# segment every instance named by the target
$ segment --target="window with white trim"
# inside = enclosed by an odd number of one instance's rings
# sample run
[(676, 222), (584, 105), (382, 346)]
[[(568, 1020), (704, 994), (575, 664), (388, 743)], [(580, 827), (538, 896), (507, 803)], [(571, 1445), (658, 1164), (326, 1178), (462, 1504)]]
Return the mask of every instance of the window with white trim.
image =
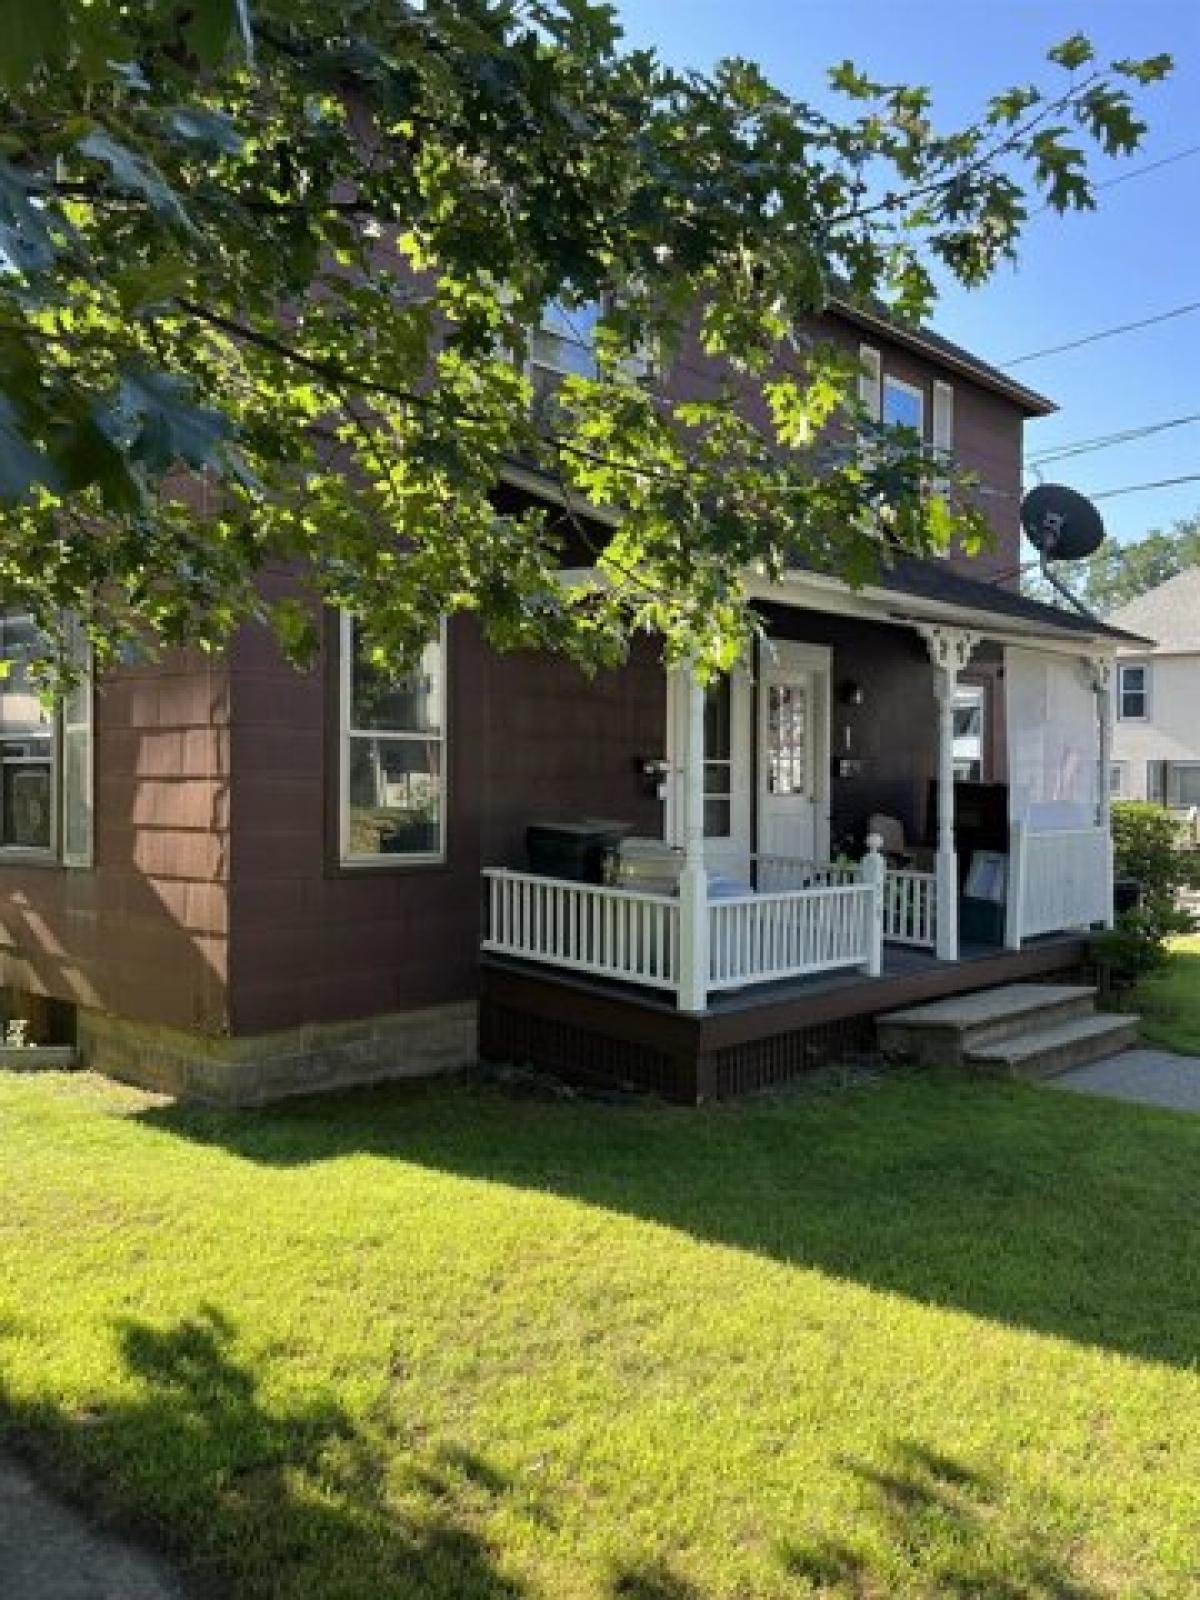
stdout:
[(1125, 795), (1127, 778), (1126, 773), (1127, 763), (1120, 761), (1112, 761), (1109, 767), (1109, 793), (1111, 798), (1120, 798)]
[[(557, 397), (564, 381), (573, 376), (596, 380), (601, 374), (596, 349), (597, 326), (603, 316), (614, 307), (611, 296), (570, 305), (561, 300), (550, 301), (543, 310), (539, 324), (530, 334), (527, 370), (533, 387), (533, 416), (540, 427), (550, 428), (554, 425)], [(619, 364), (619, 370), (628, 378), (641, 383), (655, 372), (654, 352), (650, 343), (644, 343)]]
[(886, 373), (882, 380), (881, 419), (885, 426), (910, 430), (925, 438), (925, 394), (922, 388)]
[(411, 670), (395, 671), (379, 666), (365, 646), (356, 620), (343, 613), (341, 621), (341, 761), (340, 854), (346, 864), (394, 864), (444, 860), (446, 821), (446, 631), (444, 625)]
[(90, 867), (93, 855), (92, 741), (92, 686), (86, 639), (81, 630), (74, 626), (68, 632), (69, 647), (82, 676), (56, 709), (47, 707), (30, 672), (31, 664), (45, 646), (30, 615), (0, 612), (0, 767), (0, 858), (27, 857), (57, 859), (72, 867)]
[(1174, 808), (1200, 806), (1200, 763), (1168, 763), (1166, 781), (1166, 804)]
[(953, 756), (954, 777), (958, 781), (980, 782), (984, 780), (986, 693), (983, 684), (959, 684), (955, 689), (952, 704)]
[(1121, 720), (1146, 720), (1148, 716), (1149, 668), (1144, 664), (1120, 664), (1118, 670), (1117, 716)]

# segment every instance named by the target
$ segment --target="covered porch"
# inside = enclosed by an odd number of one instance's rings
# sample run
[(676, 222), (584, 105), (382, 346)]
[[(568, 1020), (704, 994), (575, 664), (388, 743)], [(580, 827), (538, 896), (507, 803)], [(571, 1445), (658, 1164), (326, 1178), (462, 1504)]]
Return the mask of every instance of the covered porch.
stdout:
[(796, 1028), (796, 1006), (817, 1016), (834, 1004), (845, 1015), (870, 1016), (897, 1001), (888, 986), (907, 985), (901, 1000), (1010, 979), (1014, 972), (1079, 966), (1088, 930), (1111, 922), (1112, 878), (1108, 784), (1110, 642), (1097, 626), (950, 572), (935, 575), (935, 595), (883, 589), (856, 593), (807, 574), (758, 596), (765, 629), (754, 661), (707, 688), (687, 671), (673, 671), (665, 681), (664, 751), (646, 753), (641, 772), (661, 802), (661, 838), (631, 841), (614, 851), (604, 881), (580, 881), (506, 864), (485, 869), (485, 996), (500, 980), (510, 995), (522, 974), (582, 983), (655, 1013), (702, 1019), (754, 1012)]

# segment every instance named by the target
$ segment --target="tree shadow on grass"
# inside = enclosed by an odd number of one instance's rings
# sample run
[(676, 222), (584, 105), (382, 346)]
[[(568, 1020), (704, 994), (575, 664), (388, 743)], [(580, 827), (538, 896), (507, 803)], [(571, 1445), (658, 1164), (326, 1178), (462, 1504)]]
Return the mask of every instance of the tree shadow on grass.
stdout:
[[(883, 1466), (849, 1460), (842, 1464), (867, 1489), (869, 1506), (856, 1522), (858, 1540), (821, 1538), (783, 1542), (778, 1557), (788, 1577), (803, 1581), (811, 1592), (854, 1600), (875, 1600), (901, 1587), (954, 1600), (1097, 1600), (1112, 1592), (1078, 1572), (1079, 1554), (1041, 1529), (1028, 1528), (1015, 1521), (1005, 1489), (991, 1474), (978, 1471), (915, 1440), (898, 1440)], [(913, 1559), (913, 1569), (898, 1573), (893, 1563), (899, 1552)]]
[(1191, 1366), (1200, 1348), (1200, 1233), (1194, 1225), (1194, 1175), (1200, 1160), (1200, 1121), (1018, 1086), (913, 1076), (879, 1086), (689, 1111), (666, 1107), (511, 1099), (494, 1089), (467, 1084), (399, 1085), (251, 1111), (156, 1105), (139, 1113), (145, 1125), (269, 1166), (300, 1166), (365, 1155), (517, 1188), (564, 1196), (915, 1299), (1146, 1358)]
[(507, 1479), (479, 1457), (448, 1444), (406, 1453), (401, 1483), (389, 1462), (385, 1435), (368, 1439), (339, 1406), (318, 1396), (297, 1405), (266, 1404), (254, 1371), (232, 1359), (235, 1328), (211, 1306), (168, 1330), (129, 1320), (116, 1330), (135, 1396), (69, 1415), (45, 1403), (22, 1405), (0, 1388), (0, 1414), (14, 1439), (63, 1491), (123, 1530), (161, 1545), (165, 1534), (197, 1593), (281, 1600), (432, 1600), (520, 1600), (526, 1591), (502, 1573), (472, 1524), (471, 1510), (510, 1491)]

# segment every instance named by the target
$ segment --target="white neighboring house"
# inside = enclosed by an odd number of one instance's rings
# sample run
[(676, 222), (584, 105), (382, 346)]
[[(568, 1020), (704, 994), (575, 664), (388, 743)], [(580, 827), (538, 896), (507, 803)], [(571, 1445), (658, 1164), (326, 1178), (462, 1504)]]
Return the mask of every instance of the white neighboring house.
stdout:
[(1151, 645), (1125, 645), (1118, 647), (1114, 701), (1115, 717), (1110, 784), (1114, 797), (1152, 801), (1181, 811), (1200, 806), (1200, 565), (1186, 570), (1107, 617), (1109, 625), (1157, 642)]

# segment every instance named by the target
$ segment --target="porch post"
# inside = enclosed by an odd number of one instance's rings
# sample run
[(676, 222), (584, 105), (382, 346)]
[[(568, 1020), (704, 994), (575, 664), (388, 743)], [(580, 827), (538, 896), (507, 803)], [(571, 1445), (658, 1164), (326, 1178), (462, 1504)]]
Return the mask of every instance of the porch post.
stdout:
[(1105, 871), (1104, 927), (1110, 929), (1114, 926), (1114, 907), (1113, 903), (1114, 877), (1111, 789), (1111, 757), (1113, 702), (1112, 691), (1112, 663), (1108, 658), (1098, 657), (1091, 660), (1090, 664), (1096, 700), (1099, 735), (1099, 771), (1098, 824), (1103, 834)]
[(679, 882), (680, 956), (678, 1005), (682, 1011), (703, 1012), (707, 1006), (709, 962), (707, 875), (704, 860), (704, 688), (693, 671), (687, 669), (685, 733), (681, 772), (683, 804), (684, 863)]
[(935, 864), (937, 910), (936, 953), (938, 960), (955, 961), (959, 957), (958, 914), (958, 867), (955, 837), (953, 743), (953, 703), (959, 672), (967, 666), (979, 636), (967, 630), (938, 624), (922, 624), (917, 627), (926, 644), (934, 669), (934, 690), (938, 711), (938, 834)]
[(882, 976), (883, 963), (884, 901), (886, 878), (886, 863), (881, 851), (883, 840), (879, 834), (871, 833), (866, 838), (867, 852), (861, 863), (862, 881), (872, 889), (869, 924), (867, 961), (862, 969), (869, 977)]

